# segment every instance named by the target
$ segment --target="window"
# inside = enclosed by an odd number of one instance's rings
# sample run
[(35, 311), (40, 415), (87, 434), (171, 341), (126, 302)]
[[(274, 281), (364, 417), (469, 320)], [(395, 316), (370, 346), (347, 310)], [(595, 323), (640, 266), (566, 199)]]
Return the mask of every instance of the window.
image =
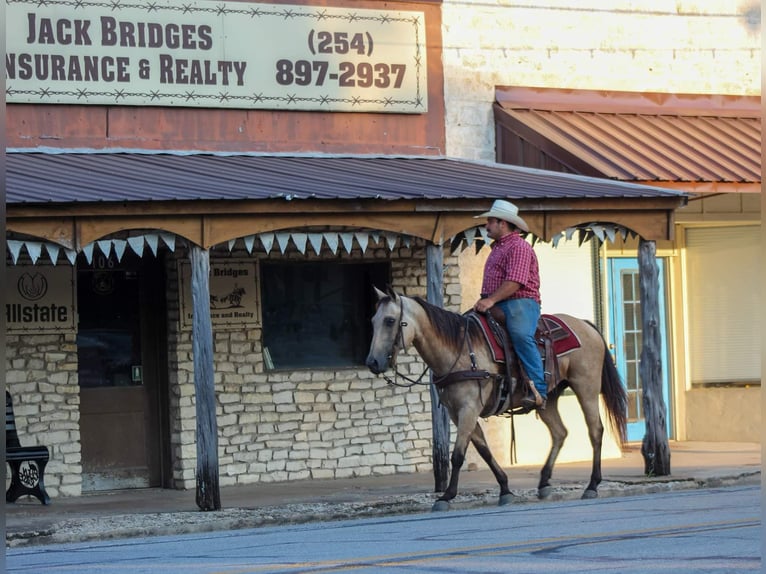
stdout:
[(760, 276), (760, 226), (740, 226), (742, 227), (691, 228), (686, 231), (687, 299), (689, 315), (689, 346), (691, 362), (691, 381), (693, 385), (746, 384), (758, 383), (761, 378), (761, 324), (757, 318), (762, 302), (762, 288)]
[(325, 262), (279, 263), (263, 261), (261, 267), (261, 280), (264, 352), (267, 368), (351, 367), (364, 365), (372, 335), (371, 318), (374, 311), (375, 299), (373, 285), (382, 288), (390, 282), (390, 265), (386, 263), (343, 263)]

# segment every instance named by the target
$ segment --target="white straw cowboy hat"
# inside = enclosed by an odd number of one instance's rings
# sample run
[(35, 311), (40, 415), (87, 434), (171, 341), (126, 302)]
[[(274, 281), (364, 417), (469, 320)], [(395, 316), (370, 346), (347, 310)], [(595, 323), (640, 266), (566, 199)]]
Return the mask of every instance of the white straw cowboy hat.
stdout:
[(490, 210), (475, 217), (476, 218), (494, 218), (506, 221), (511, 223), (523, 231), (528, 232), (529, 230), (527, 223), (518, 215), (518, 207), (510, 202), (505, 200), (495, 200)]

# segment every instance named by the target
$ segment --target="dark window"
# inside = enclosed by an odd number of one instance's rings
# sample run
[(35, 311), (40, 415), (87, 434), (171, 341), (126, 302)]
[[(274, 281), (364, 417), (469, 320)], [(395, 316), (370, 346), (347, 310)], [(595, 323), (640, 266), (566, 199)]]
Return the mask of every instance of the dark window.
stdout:
[(261, 281), (264, 353), (268, 368), (346, 367), (363, 365), (372, 335), (370, 320), (374, 311), (375, 298), (373, 285), (382, 288), (390, 282), (390, 265), (386, 263), (283, 263), (261, 262)]
[(140, 385), (141, 381), (134, 368), (141, 365), (139, 278), (139, 259), (126, 254), (120, 264), (113, 259), (95, 255), (91, 264), (86, 264), (81, 256), (78, 265), (77, 285), (79, 322), (77, 336), (79, 385), (85, 388)]

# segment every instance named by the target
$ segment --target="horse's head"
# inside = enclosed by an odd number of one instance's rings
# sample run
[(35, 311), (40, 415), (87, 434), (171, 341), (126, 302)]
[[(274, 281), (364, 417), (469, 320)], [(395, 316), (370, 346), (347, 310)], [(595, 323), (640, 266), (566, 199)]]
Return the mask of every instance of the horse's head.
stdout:
[(390, 290), (386, 293), (374, 288), (378, 298), (376, 312), (372, 319), (373, 334), (369, 352), (365, 363), (373, 374), (382, 374), (391, 366), (395, 365), (397, 353), (412, 342), (413, 330), (409, 328), (406, 318), (407, 313), (404, 298)]

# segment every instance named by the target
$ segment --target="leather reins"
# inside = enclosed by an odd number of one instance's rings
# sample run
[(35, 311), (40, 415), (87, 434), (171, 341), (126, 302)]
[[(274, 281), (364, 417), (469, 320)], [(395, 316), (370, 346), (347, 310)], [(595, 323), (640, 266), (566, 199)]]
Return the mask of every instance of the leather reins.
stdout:
[[(472, 379), (479, 380), (489, 379), (492, 375), (486, 370), (478, 370), (475, 354), (468, 336), (469, 319), (465, 316), (465, 325), (463, 329), (463, 339), (452, 365), (443, 376), (434, 377), (432, 382), (436, 387), (443, 387), (453, 383)], [(394, 376), (393, 380), (383, 372), (382, 377), (391, 385), (408, 388), (420, 384), (427, 385), (431, 383), (421, 381), (429, 369), (428, 364), (416, 380), (394, 368)], [(400, 350), (405, 351), (405, 344), (403, 330), (408, 324), (403, 318), (403, 298), (399, 296), (399, 318), (397, 331), (387, 358), (390, 365), (395, 353), (397, 343), (401, 341)], [(462, 350), (467, 345), (472, 369), (468, 371), (452, 371), (460, 358)], [(408, 384), (398, 383), (397, 378), (405, 379)]]

